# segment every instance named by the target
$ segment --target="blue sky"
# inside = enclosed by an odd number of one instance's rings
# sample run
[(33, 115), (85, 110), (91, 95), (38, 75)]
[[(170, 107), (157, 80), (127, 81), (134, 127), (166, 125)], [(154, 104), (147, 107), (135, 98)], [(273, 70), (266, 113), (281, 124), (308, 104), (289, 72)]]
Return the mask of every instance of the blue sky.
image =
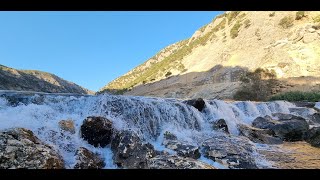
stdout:
[(149, 12), (145, 11), (143, 12), (0, 12), (0, 64), (19, 69), (34, 69), (49, 72), (57, 75), (65, 79), (76, 83), (91, 90), (97, 91), (109, 82), (127, 72), (145, 61), (166, 46), (181, 40), (188, 38), (198, 29), (211, 21), (214, 17), (223, 12), (207, 12), (203, 11), (199, 12), (195, 11), (187, 12)]

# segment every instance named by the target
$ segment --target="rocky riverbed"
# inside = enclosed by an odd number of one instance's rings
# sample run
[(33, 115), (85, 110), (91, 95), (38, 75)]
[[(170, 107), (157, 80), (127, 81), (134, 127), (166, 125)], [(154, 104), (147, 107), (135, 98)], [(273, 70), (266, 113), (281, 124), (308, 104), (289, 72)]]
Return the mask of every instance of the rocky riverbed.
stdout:
[(304, 105), (280, 101), (272, 102), (226, 102), (218, 100), (208, 100), (198, 99), (185, 101), (174, 99), (167, 99), (143, 97), (102, 95), (96, 96), (83, 96), (40, 94), (9, 93), (0, 95), (0, 168), (61, 169), (108, 169), (112, 168), (147, 169), (224, 169), (297, 168), (320, 168), (320, 137), (318, 103)]

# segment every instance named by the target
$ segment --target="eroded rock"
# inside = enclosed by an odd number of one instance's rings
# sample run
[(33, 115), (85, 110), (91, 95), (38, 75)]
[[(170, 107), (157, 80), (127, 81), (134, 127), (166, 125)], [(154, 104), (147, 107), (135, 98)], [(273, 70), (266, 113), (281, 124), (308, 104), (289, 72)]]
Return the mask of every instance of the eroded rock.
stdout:
[(210, 165), (200, 161), (190, 158), (186, 158), (174, 155), (161, 155), (150, 159), (148, 159), (148, 168), (151, 169), (215, 169), (214, 167)]
[(173, 150), (177, 152), (177, 155), (184, 157), (188, 157), (196, 159), (200, 158), (201, 154), (200, 155), (199, 147), (197, 146), (192, 145), (185, 142), (179, 141), (176, 136), (168, 132), (166, 132), (164, 136), (164, 140), (162, 144), (167, 148)]
[(229, 132), (227, 124), (225, 120), (224, 119), (220, 119), (214, 122), (213, 123), (213, 127), (212, 125), (213, 130), (220, 130), (228, 134), (229, 134)]
[(102, 169), (105, 165), (104, 160), (98, 155), (100, 154), (96, 154), (83, 147), (80, 147), (75, 154), (77, 163), (76, 164), (74, 167), (74, 169)]
[(22, 128), (13, 128), (15, 129), (10, 129), (0, 132), (0, 168), (9, 169), (13, 168), (15, 169), (19, 168), (36, 169), (60, 169), (64, 168), (64, 162), (61, 156), (50, 146), (42, 142), (34, 135), (32, 131)]
[(137, 168), (140, 169), (144, 169), (148, 167), (147, 164), (147, 159), (154, 157), (157, 153), (152, 145), (148, 143), (142, 143), (142, 142), (137, 134), (131, 131), (125, 131), (117, 132), (113, 139), (111, 144), (111, 148), (113, 152), (113, 158), (115, 163), (118, 167), (123, 168), (133, 169)]
[(282, 142), (283, 141), (279, 138), (273, 137), (273, 133), (271, 130), (265, 129), (261, 129), (248, 126), (243, 124), (239, 124), (238, 126), (239, 132), (240, 130), (240, 135), (242, 135), (249, 138), (252, 141), (256, 143), (273, 144), (281, 144)]
[(239, 137), (216, 136), (207, 140), (202, 144), (203, 148), (203, 152), (204, 156), (215, 161), (224, 165), (225, 167), (235, 169), (233, 168), (256, 169), (257, 167), (254, 157), (253, 158), (254, 146), (250, 142), (250, 141), (245, 138)]
[(315, 127), (311, 129), (310, 129), (307, 134), (306, 137), (306, 141), (310, 144), (315, 147), (320, 147), (320, 127)]

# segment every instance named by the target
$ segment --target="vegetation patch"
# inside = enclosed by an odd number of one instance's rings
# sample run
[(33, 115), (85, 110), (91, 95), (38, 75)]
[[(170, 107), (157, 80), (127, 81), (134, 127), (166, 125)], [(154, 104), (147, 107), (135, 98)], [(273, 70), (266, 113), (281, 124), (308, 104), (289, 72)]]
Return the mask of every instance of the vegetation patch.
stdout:
[(275, 12), (273, 12), (269, 14), (269, 17), (274, 17), (275, 16)]
[(233, 11), (227, 14), (228, 25), (229, 24), (230, 24), (235, 17), (240, 14), (241, 11)]
[(317, 16), (313, 19), (315, 23), (319, 23), (320, 21), (320, 15)]
[(320, 92), (306, 92), (294, 91), (290, 91), (292, 92), (287, 92), (272, 96), (269, 100), (272, 101), (278, 100), (291, 101), (289, 102), (300, 101), (317, 102), (319, 102), (320, 100)]
[(263, 101), (268, 100), (273, 93), (273, 89), (277, 86), (279, 82), (276, 79), (276, 74), (274, 71), (270, 71), (267, 69), (263, 69), (259, 68), (252, 72), (248, 72), (239, 79), (242, 83), (242, 87), (235, 93), (233, 98), (236, 100), (246, 100), (259, 101)]
[(295, 20), (299, 20), (303, 18), (304, 16), (305, 18), (305, 11), (298, 11), (297, 13), (296, 11), (296, 16)]
[(251, 21), (248, 19), (247, 18), (244, 22), (244, 27), (247, 28), (251, 25)]
[(231, 38), (233, 39), (237, 37), (238, 35), (239, 30), (241, 26), (241, 24), (238, 20), (235, 25), (231, 28), (230, 33)]
[(279, 25), (283, 28), (288, 28), (292, 26), (293, 26), (293, 21), (294, 21), (293, 17), (289, 16), (285, 16), (287, 17), (282, 18), (279, 23)]

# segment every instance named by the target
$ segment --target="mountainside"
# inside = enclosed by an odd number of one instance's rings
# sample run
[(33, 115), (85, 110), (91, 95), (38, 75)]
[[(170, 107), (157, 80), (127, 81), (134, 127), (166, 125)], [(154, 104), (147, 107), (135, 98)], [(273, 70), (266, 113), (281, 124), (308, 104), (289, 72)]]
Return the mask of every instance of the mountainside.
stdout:
[(6, 90), (29, 91), (43, 92), (56, 93), (68, 93), (89, 94), (93, 94), (93, 92), (78, 85), (74, 83), (65, 80), (55, 75), (45, 72), (33, 70), (19, 70), (0, 65), (0, 90)]
[(320, 65), (320, 12), (295, 11), (277, 12), (233, 11), (235, 12), (227, 12), (214, 18), (213, 21), (196, 31), (191, 38), (176, 43), (165, 48), (153, 57), (124, 75), (116, 79), (101, 89), (98, 93), (109, 92), (132, 95), (140, 95), (181, 98), (194, 98), (198, 97), (211, 98), (230, 98), (241, 85), (240, 78), (246, 71), (252, 71), (258, 68), (262, 68), (275, 71), (278, 79), (282, 80), (283, 84), (279, 87), (280, 91), (299, 90), (305, 91), (319, 89)]

